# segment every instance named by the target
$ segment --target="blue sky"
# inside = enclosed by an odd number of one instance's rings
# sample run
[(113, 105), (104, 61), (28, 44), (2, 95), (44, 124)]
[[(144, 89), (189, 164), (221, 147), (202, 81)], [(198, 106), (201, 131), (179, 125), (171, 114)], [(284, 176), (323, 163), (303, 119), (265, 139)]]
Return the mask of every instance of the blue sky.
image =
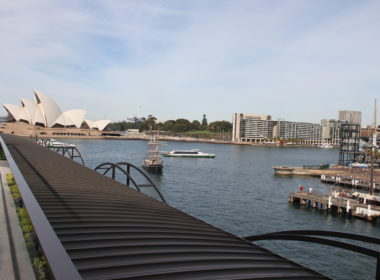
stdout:
[[(322, 118), (337, 118), (339, 109), (362, 110), (363, 125), (372, 123), (374, 99), (380, 96), (380, 1), (287, 0), (267, 1), (242, 0), (156, 1), (130, 0), (88, 1), (21, 0), (17, 1), (2, 1), (0, 8), (0, 57), (1, 61), (0, 74), (1, 103), (19, 103), (20, 98), (32, 98), (34, 89), (38, 89), (54, 98), (63, 110), (82, 108), (87, 110), (86, 118), (118, 121), (134, 115), (143, 116), (151, 114), (162, 120), (184, 118), (201, 120), (203, 114), (207, 114), (209, 121), (231, 120), (233, 112), (269, 114), (275, 119), (280, 118), (292, 121), (320, 122)], [(5, 110), (1, 108), (0, 115), (6, 115)]]

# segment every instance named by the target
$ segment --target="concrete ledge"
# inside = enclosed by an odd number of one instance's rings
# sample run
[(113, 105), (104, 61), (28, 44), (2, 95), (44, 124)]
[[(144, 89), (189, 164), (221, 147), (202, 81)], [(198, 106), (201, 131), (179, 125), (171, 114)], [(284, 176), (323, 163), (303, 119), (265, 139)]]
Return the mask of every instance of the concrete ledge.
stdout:
[[(6, 174), (11, 172), (5, 161), (0, 161), (1, 188), (3, 188), (5, 198), (4, 202), (1, 194), (0, 204), (1, 202), (0, 211), (0, 225), (2, 229), (7, 229), (4, 207), (7, 207), (7, 211), (13, 242), (14, 251), (16, 260), (16, 265), (13, 264), (9, 240), (9, 232), (6, 230), (0, 230), (0, 279), (15, 279), (15, 274), (18, 274), (19, 279), (24, 280), (35, 279), (35, 277), (29, 255), (25, 243), (16, 212), (16, 208), (6, 180)], [(14, 267), (18, 268), (16, 272), (12, 269)]]

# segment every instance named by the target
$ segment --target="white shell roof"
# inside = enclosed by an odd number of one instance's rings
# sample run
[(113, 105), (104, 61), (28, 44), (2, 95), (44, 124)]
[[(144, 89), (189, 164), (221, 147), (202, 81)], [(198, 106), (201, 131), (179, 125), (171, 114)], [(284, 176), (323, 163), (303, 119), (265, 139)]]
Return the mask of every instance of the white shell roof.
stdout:
[(52, 127), (56, 121), (62, 113), (61, 109), (59, 107), (52, 98), (44, 94), (40, 91), (38, 90), (34, 90), (37, 102), (38, 103), (44, 117), (45, 121), (45, 126), (48, 127)]
[[(52, 127), (56, 124), (64, 126), (73, 126), (80, 128), (84, 120), (86, 111), (82, 109), (75, 109), (62, 112), (60, 108), (54, 100), (45, 94), (38, 90), (34, 90), (35, 98), (35, 102), (24, 98), (21, 99), (22, 106), (11, 104), (3, 104), (4, 107), (11, 116), (17, 121), (23, 120), (33, 125), (38, 123), (42, 124), (46, 127)], [(85, 120), (90, 128), (96, 128), (99, 130), (103, 130), (110, 122), (110, 120), (103, 120), (95, 121)]]
[(21, 106), (13, 104), (3, 104), (3, 106), (10, 115), (17, 121), (21, 120), (20, 119), (20, 115), (22, 108)]
[(85, 121), (89, 127), (89, 128), (94, 129), (98, 129), (100, 131), (104, 130), (104, 128), (112, 121), (110, 120), (102, 120), (94, 121), (88, 120), (86, 119)]
[(85, 116), (86, 112), (85, 110), (79, 109), (75, 109), (73, 110), (65, 111), (65, 112), (61, 114), (54, 124), (59, 124), (65, 126), (73, 126), (73, 125), (78, 128), (80, 128)]
[(38, 115), (42, 117), (39, 122), (43, 122), (43, 118), (41, 113), (39, 111), (38, 105), (34, 102), (30, 100), (23, 98), (22, 97), (21, 102), (22, 104), (25, 111), (26, 111), (28, 118), (28, 122), (31, 124), (35, 124), (35, 120)]

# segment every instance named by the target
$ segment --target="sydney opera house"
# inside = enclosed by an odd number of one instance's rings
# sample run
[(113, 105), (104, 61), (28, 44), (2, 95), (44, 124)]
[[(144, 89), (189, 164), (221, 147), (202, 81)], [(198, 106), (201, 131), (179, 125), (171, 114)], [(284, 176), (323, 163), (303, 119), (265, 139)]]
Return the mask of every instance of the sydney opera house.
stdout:
[(63, 112), (55, 101), (45, 94), (38, 90), (34, 90), (34, 101), (22, 98), (21, 101), (21, 105), (9, 104), (3, 104), (3, 106), (8, 113), (8, 118), (12, 122), (7, 122), (2, 128), (3, 132), (8, 133), (31, 135), (59, 135), (63, 136), (68, 135), (82, 136), (89, 135), (101, 135), (101, 131), (110, 123), (110, 120), (102, 120), (94, 121), (85, 119), (86, 111), (82, 109), (76, 109), (65, 111)]

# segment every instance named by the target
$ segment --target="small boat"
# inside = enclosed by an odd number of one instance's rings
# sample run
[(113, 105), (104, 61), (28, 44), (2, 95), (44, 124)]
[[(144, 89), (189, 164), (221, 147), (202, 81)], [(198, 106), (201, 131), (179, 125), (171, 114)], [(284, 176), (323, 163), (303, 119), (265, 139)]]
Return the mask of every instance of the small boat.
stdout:
[(197, 149), (194, 149), (190, 150), (174, 150), (163, 154), (164, 157), (181, 157), (200, 158), (215, 158), (215, 154), (205, 153), (199, 151), (201, 150)]
[(320, 148), (329, 149), (334, 147), (329, 143), (322, 143), (320, 146)]
[(152, 137), (148, 143), (148, 147), (147, 154), (143, 161), (142, 165), (146, 170), (156, 172), (161, 172), (163, 167), (163, 162), (161, 156), (159, 152), (159, 142), (155, 140), (155, 137)]
[(73, 144), (71, 144), (60, 142), (54, 139), (49, 139), (45, 141), (41, 140), (38, 143), (44, 146), (48, 147), (52, 147), (56, 148), (61, 147), (75, 147), (75, 145)]

